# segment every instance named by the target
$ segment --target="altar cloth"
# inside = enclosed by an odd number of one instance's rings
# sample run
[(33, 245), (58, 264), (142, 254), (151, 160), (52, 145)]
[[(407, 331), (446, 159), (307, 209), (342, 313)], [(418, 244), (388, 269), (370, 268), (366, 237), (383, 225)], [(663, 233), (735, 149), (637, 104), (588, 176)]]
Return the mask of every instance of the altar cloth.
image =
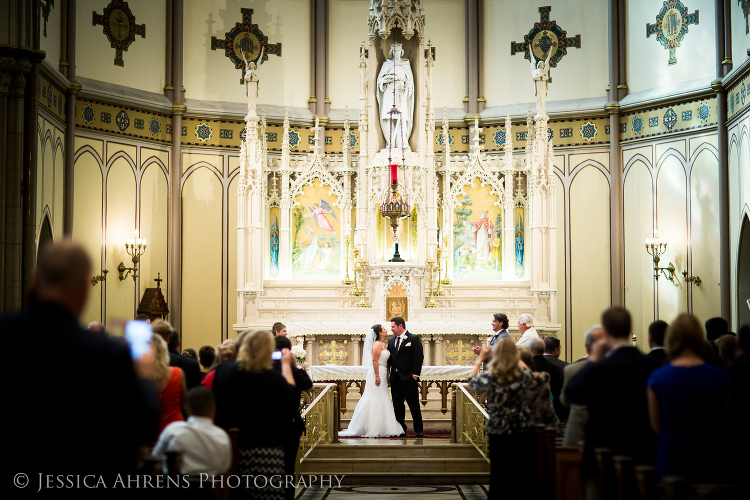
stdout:
[[(360, 366), (320, 366), (316, 365), (309, 368), (309, 372), (313, 382), (330, 381), (365, 381), (368, 367)], [(435, 381), (450, 380), (454, 381), (467, 380), (470, 373), (473, 367), (471, 366), (447, 365), (449, 366), (423, 366), (420, 376), (421, 381)]]

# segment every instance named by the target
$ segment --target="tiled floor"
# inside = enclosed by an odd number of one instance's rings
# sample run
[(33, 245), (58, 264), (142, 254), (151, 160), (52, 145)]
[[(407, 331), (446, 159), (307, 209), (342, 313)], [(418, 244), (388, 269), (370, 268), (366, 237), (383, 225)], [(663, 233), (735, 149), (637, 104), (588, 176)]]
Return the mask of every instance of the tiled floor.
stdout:
[[(456, 485), (452, 486), (440, 485), (433, 486), (425, 485), (423, 486), (358, 486), (335, 488), (322, 488), (316, 487), (300, 490), (295, 500), (410, 500), (416, 496), (421, 500), (485, 500), (487, 496), (487, 487), (480, 485)], [(386, 477), (383, 482), (388, 482)]]

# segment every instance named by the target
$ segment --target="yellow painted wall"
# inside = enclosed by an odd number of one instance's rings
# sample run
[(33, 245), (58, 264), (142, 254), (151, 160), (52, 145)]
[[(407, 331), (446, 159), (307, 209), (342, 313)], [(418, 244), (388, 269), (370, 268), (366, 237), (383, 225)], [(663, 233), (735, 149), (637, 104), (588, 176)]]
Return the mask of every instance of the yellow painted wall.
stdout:
[(40, 116), (38, 122), (40, 128), (41, 136), (37, 143), (37, 176), (36, 199), (36, 229), (37, 239), (44, 216), (48, 213), (54, 239), (62, 237), (62, 226), (63, 216), (62, 212), (64, 160), (62, 141), (64, 140), (64, 132), (51, 123)]
[[(211, 50), (211, 36), (225, 39), (225, 34), (238, 22), (242, 21), (241, 7), (254, 9), (252, 20), (268, 38), (270, 44), (282, 42), (282, 57), (271, 55), (259, 68), (260, 81), (258, 103), (261, 108), (263, 103), (301, 107), (308, 107), (307, 101), (310, 96), (310, 36), (309, 3), (305, 0), (261, 0), (243, 4), (236, 2), (230, 4), (225, 0), (208, 0), (203, 2), (186, 2), (184, 8), (184, 84), (187, 98), (231, 102), (246, 102), (244, 86), (239, 83), (243, 73), (234, 67), (221, 49)], [(352, 61), (352, 72), (357, 68), (358, 60)], [(366, 13), (362, 22), (366, 22)]]
[[(98, 270), (102, 269), (102, 179), (99, 161), (90, 153), (84, 153), (75, 161), (74, 176), (74, 183), (76, 188), (74, 194), (74, 201), (73, 228), (72, 237), (86, 249), (91, 259), (95, 274), (99, 274)], [(105, 284), (99, 283), (91, 290), (87, 306), (82, 316), (82, 323), (85, 324), (92, 321), (101, 321), (102, 288)], [(110, 279), (114, 279), (114, 271)], [(85, 145), (85, 140), (80, 142)]]
[(59, 145), (55, 150), (54, 171), (54, 187), (55, 185), (52, 214), (53, 212), (53, 235), (57, 238), (61, 237), (63, 233), (63, 211), (64, 189), (64, 151), (62, 145), (58, 143), (58, 140), (64, 140), (64, 131), (57, 129), (55, 142)]
[[(484, 34), (485, 38), (484, 61), (485, 72), (484, 85), (487, 106), (535, 102), (535, 92), (530, 71), (530, 63), (519, 53), (511, 57), (510, 50), (511, 41), (522, 42), (524, 37), (540, 18), (538, 10), (540, 5), (551, 6), (551, 19), (564, 29), (569, 37), (581, 34), (582, 49), (570, 48), (557, 67), (550, 70), (553, 81), (549, 86), (548, 101), (552, 101), (604, 96), (607, 83), (607, 2), (587, 2), (573, 3), (567, 0), (550, 0), (541, 4), (517, 2), (513, 4), (497, 1), (484, 1)], [(464, 75), (464, 62), (452, 75)], [(440, 54), (443, 49), (439, 47), (437, 65), (441, 64)], [(644, 29), (638, 27), (638, 33), (641, 37)]]
[[(123, 54), (124, 66), (116, 66), (114, 62), (116, 51), (111, 47), (101, 25), (92, 26), (92, 16), (94, 11), (101, 15), (107, 3), (96, 0), (78, 0), (76, 10), (76, 75), (160, 94), (163, 93), (165, 80), (166, 28), (166, 3), (147, 0), (129, 0), (127, 4), (135, 17), (135, 24), (146, 24), (146, 38), (136, 35), (135, 40)], [(186, 36), (192, 36), (187, 31), (186, 25)]]
[[(676, 51), (677, 64), (668, 65), (669, 53), (653, 35), (646, 37), (646, 25), (656, 23), (656, 17), (662, 7), (662, 3), (651, 0), (631, 0), (626, 3), (627, 55), (627, 84), (631, 92), (637, 92), (658, 87), (663, 87), (695, 80), (704, 80), (704, 85), (715, 79), (715, 6), (713, 0), (691, 0), (685, 3), (690, 14), (699, 9), (699, 24), (688, 25), (688, 30)], [(607, 39), (605, 34), (601, 39), (605, 48)]]
[(557, 296), (557, 321), (562, 326), (560, 331), (556, 336), (561, 340), (563, 357), (566, 349), (565, 313), (566, 281), (565, 274), (566, 270), (565, 241), (566, 228), (565, 223), (565, 194), (563, 185), (558, 176), (556, 174), (554, 177), (556, 196), (557, 230), (557, 285), (558, 289)]
[(142, 261), (140, 274), (139, 300), (147, 288), (156, 287), (155, 279), (158, 272), (165, 281), (161, 282), (162, 293), (169, 301), (168, 260), (168, 239), (169, 193), (166, 175), (159, 164), (152, 161), (145, 169), (141, 177), (140, 220), (140, 236), (147, 239), (147, 251)]
[(747, 21), (742, 13), (741, 2), (730, 2), (732, 31), (732, 52), (731, 56), (735, 68), (742, 64), (748, 57), (747, 51), (750, 46), (750, 36), (747, 32)]
[(237, 193), (238, 191), (238, 180), (239, 176), (235, 176), (228, 188), (228, 253), (228, 272), (227, 295), (228, 326), (226, 334), (229, 338), (234, 338), (237, 334), (233, 329), (233, 324), (237, 322), (237, 237), (238, 203)]
[(114, 160), (108, 171), (107, 178), (106, 205), (106, 264), (111, 272), (106, 281), (106, 324), (109, 330), (117, 330), (121, 324), (133, 318), (136, 307), (135, 284), (132, 275), (121, 282), (118, 278), (117, 267), (120, 262), (124, 263), (125, 267), (132, 267), (132, 259), (126, 252), (124, 243), (126, 238), (133, 238), (136, 225), (136, 189), (135, 176), (131, 164), (124, 158), (120, 157)]
[[(434, 105), (436, 110), (444, 107), (455, 108), (463, 108), (463, 99), (466, 94), (466, 57), (465, 40), (464, 1), (460, 0), (432, 0), (424, 3), (425, 20), (425, 45), (429, 39), (436, 48), (436, 59), (433, 71), (433, 86)], [(485, 55), (485, 67), (492, 60)], [(485, 93), (491, 84), (485, 80)], [(361, 22), (365, 26), (366, 20), (366, 14)]]
[(610, 306), (610, 208), (608, 179), (595, 166), (585, 166), (573, 179), (570, 190), (571, 289), (573, 361), (586, 355), (583, 339), (585, 332), (594, 324), (600, 323), (601, 313)]
[(204, 345), (217, 345), (221, 340), (222, 305), (222, 188), (220, 180), (208, 168), (198, 168), (185, 180), (182, 192), (183, 209), (182, 216), (182, 242), (183, 246), (182, 263), (182, 348), (192, 347), (197, 350)]
[(329, 0), (329, 88), (332, 108), (342, 109), (347, 106), (350, 108), (350, 117), (355, 117), (359, 106), (359, 49), (363, 39), (367, 45), (368, 28), (366, 21), (370, 1), (366, 0)]
[(692, 285), (692, 300), (693, 312), (702, 322), (710, 318), (721, 315), (721, 304), (719, 244), (720, 239), (718, 159), (714, 153), (704, 149), (696, 158), (691, 171), (691, 229), (692, 267), (690, 275), (698, 276), (703, 280), (700, 286)]
[(741, 287), (738, 274), (738, 265), (741, 224), (746, 214), (750, 215), (750, 112), (729, 130), (730, 224), (730, 229), (731, 267), (730, 265), (732, 310), (733, 320), (732, 325), (735, 330), (750, 317), (747, 310), (746, 301), (749, 297), (742, 296), (739, 291)]
[(625, 178), (624, 193), (625, 297), (625, 306), (630, 311), (633, 322), (633, 331), (637, 336), (637, 344), (643, 351), (648, 351), (647, 327), (654, 319), (654, 295), (653, 262), (651, 257), (645, 250), (644, 240), (653, 235), (653, 196), (652, 177), (647, 165), (638, 159), (630, 168)]
[(682, 277), (679, 273), (687, 267), (687, 237), (686, 176), (685, 171), (679, 160), (673, 156), (668, 156), (663, 161), (657, 177), (657, 221), (658, 237), (668, 239), (668, 245), (665, 254), (661, 256), (660, 267), (667, 267), (671, 261), (676, 268), (674, 284), (668, 281), (662, 275), (658, 282), (659, 319), (671, 322), (679, 313), (687, 312), (687, 304), (686, 289)]

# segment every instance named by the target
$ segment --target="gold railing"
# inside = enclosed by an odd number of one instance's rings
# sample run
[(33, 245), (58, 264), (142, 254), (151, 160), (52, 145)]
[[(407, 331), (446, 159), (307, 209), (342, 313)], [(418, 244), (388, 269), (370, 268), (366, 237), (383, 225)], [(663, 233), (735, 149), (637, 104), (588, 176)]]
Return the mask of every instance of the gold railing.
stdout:
[(337, 385), (333, 383), (315, 383), (311, 389), (302, 393), (300, 412), (305, 425), (305, 432), (300, 438), (299, 463), (303, 462), (318, 444), (322, 443), (329, 444), (338, 442), (338, 432), (340, 420), (337, 400)]
[(469, 391), (467, 383), (453, 383), (452, 388), (452, 442), (462, 444), (471, 443), (486, 460), (490, 462), (489, 451), (489, 440), (485, 430), (485, 426), (489, 417), (486, 408), (486, 395)]

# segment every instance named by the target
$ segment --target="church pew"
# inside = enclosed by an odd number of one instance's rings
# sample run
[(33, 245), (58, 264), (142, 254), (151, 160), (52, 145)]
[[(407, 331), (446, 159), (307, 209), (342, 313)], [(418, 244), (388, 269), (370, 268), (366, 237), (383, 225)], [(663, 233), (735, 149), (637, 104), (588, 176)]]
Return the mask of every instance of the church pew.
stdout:
[(656, 500), (660, 495), (659, 489), (657, 486), (657, 470), (655, 467), (647, 465), (639, 465), (635, 467), (635, 473), (638, 495), (639, 500)]
[(597, 498), (600, 500), (616, 500), (616, 480), (614, 463), (612, 450), (605, 448), (595, 448), (595, 452), (598, 469), (598, 473), (596, 478)]
[(617, 500), (629, 500), (637, 498), (636, 478), (634, 472), (634, 460), (628, 456), (618, 455), (613, 458), (615, 468)]
[(556, 485), (555, 498), (562, 500), (579, 500), (582, 498), (581, 479), (581, 473), (582, 469), (581, 464), (581, 448), (577, 446), (570, 446), (568, 447), (560, 447), (555, 450), (555, 487)]

